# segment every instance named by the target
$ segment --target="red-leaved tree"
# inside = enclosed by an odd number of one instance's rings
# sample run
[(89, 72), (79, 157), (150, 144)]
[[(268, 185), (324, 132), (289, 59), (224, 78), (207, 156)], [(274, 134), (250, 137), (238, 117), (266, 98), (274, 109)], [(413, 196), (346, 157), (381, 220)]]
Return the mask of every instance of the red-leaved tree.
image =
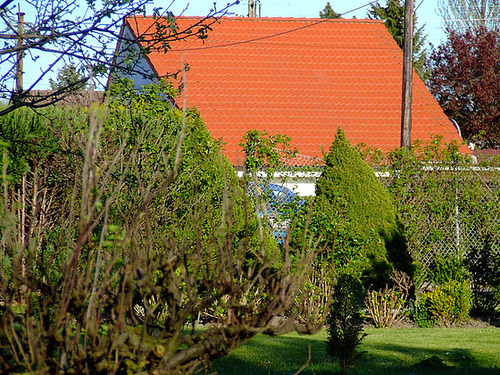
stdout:
[(432, 71), (428, 83), (429, 88), (442, 107), (447, 116), (457, 122), (465, 140), (475, 142), (480, 148), (500, 148), (500, 33), (482, 28), (475, 30), (470, 29), (462, 33), (454, 31), (449, 31), (447, 40), (432, 53), (430, 60)]

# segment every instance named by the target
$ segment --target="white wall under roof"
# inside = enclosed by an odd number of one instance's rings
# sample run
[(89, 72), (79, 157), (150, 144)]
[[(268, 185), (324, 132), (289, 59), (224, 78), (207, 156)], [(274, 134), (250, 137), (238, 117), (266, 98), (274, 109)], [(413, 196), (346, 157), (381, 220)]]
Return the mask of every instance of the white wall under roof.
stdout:
[(291, 190), (298, 195), (301, 196), (305, 197), (310, 196), (314, 196), (315, 194), (315, 183), (313, 182), (307, 182), (299, 183), (301, 182), (297, 182), (293, 183), (286, 183), (282, 184), (282, 185)]
[[(300, 196), (306, 197), (315, 195), (315, 187), (316, 181), (320, 176), (322, 172), (276, 172), (273, 177), (269, 180), (267, 182), (284, 186)], [(264, 179), (268, 177), (266, 173), (260, 172), (257, 176)], [(244, 171), (238, 171), (237, 174), (240, 178), (244, 176)]]

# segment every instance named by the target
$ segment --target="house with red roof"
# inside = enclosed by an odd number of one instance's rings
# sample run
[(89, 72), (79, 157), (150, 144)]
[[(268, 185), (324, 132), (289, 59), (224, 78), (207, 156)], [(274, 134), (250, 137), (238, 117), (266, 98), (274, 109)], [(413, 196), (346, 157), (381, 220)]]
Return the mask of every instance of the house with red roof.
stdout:
[[(244, 156), (238, 144), (248, 130), (264, 130), (271, 134), (285, 134), (293, 139), (291, 143), (303, 155), (322, 158), (322, 150), (328, 150), (338, 127), (342, 127), (352, 144), (364, 143), (384, 151), (400, 147), (403, 53), (381, 21), (357, 19), (251, 18), (226, 17), (212, 23), (207, 39), (193, 37), (170, 41), (168, 48), (151, 48), (151, 53), (136, 63), (144, 70), (145, 74), (129, 74), (137, 88), (150, 82), (147, 76), (164, 77), (181, 70), (187, 63), (186, 104), (197, 108), (214, 138), (221, 138), (224, 143), (223, 152), (235, 167), (243, 166)], [(418, 76), (413, 74), (412, 140), (429, 140), (432, 135), (440, 135), (447, 141), (463, 142), (460, 135)], [(135, 40), (144, 47), (148, 47), (148, 38), (162, 21), (158, 18), (137, 16), (126, 20), (122, 30), (127, 39)], [(196, 17), (181, 17), (176, 21), (181, 31), (205, 21)]]

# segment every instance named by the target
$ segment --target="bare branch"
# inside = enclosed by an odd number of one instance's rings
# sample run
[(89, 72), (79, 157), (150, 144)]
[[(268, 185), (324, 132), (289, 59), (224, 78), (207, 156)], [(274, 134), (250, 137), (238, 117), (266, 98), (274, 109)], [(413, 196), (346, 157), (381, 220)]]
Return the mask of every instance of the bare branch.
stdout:
[[(6, 31), (10, 29), (10, 33), (3, 33), (0, 37), (5, 43), (0, 50), (1, 61), (7, 67), (0, 83), (0, 99), (6, 99), (10, 101), (9, 105), (0, 111), (0, 116), (22, 106), (37, 108), (41, 103), (30, 101), (26, 96), (21, 95), (12, 100), (12, 92), (7, 83), (16, 76), (16, 55), (19, 51), (36, 59), (35, 53), (48, 54), (55, 56), (27, 91), (31, 90), (59, 63), (68, 59), (76, 59), (79, 64), (92, 71), (96, 78), (108, 76), (110, 68), (116, 72), (121, 69), (140, 74), (145, 74), (135, 66), (116, 66), (114, 59), (114, 51), (109, 51), (109, 46), (116, 44), (117, 40), (131, 44), (128, 50), (136, 60), (148, 52), (143, 49), (137, 49), (137, 40), (126, 40), (121, 34), (120, 29), (127, 18), (143, 13), (148, 0), (136, 0), (132, 1), (116, 0), (104, 3), (100, 9), (82, 0), (76, 0), (53, 2), (49, 0), (39, 0), (32, 3), (35, 13), (34, 21), (25, 23), (22, 35), (18, 32), (17, 22), (10, 10), (3, 10), (0, 17)], [(175, 24), (176, 18), (168, 9), (158, 14), (156, 27), (145, 35), (140, 35), (139, 39), (146, 37), (151, 40), (151, 47), (162, 48), (167, 52), (169, 41), (197, 37), (201, 30), (206, 30), (223, 15), (227, 14), (232, 4), (228, 4), (224, 9), (211, 11), (195, 25), (185, 30), (178, 30), (173, 33), (167, 33), (162, 28), (164, 24)], [(56, 99), (58, 95), (47, 97), (47, 101)], [(59, 93), (63, 94), (72, 87), (67, 87)], [(82, 17), (79, 7), (85, 9)], [(23, 43), (18, 43), (19, 37), (23, 38)], [(149, 77), (153, 81), (155, 77)]]

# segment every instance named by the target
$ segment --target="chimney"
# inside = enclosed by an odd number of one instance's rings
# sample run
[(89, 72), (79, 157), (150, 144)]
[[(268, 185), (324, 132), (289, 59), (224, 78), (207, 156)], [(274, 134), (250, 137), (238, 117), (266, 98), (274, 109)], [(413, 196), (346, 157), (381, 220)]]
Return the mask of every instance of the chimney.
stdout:
[(259, 17), (260, 19), (261, 15), (261, 7), (262, 9), (261, 1), (259, 0), (248, 0), (248, 17), (254, 18)]

